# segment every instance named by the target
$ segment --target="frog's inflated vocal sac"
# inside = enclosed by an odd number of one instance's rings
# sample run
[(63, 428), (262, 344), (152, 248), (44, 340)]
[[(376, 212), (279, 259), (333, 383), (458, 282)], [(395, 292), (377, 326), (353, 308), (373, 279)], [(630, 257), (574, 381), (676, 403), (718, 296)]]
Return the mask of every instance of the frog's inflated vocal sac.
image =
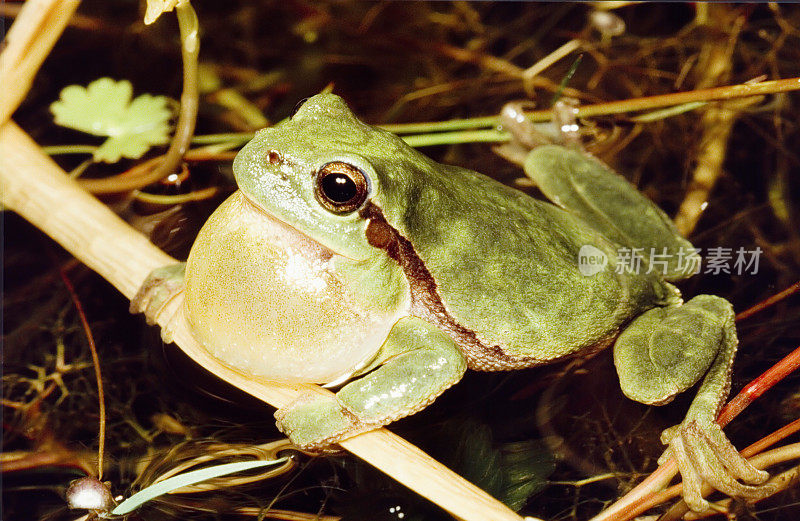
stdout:
[[(702, 478), (727, 494), (751, 497), (767, 493), (758, 485), (768, 477), (744, 460), (713, 421), (730, 387), (730, 373), (737, 342), (731, 305), (725, 299), (701, 294), (684, 305), (678, 290), (666, 281), (684, 279), (697, 257), (663, 212), (614, 172), (580, 151), (554, 146), (539, 147), (528, 154), (525, 171), (555, 204), (545, 203), (470, 170), (439, 164), (415, 151), (395, 135), (359, 122), (337, 95), (321, 94), (311, 98), (288, 120), (260, 132), (236, 155), (234, 170), (239, 189), (215, 211), (201, 230), (185, 266), (185, 316), (197, 340), (223, 363), (245, 374), (272, 380), (346, 384), (332, 398), (304, 398), (276, 412), (279, 427), (299, 446), (317, 449), (417, 412), (458, 381), (467, 369), (491, 371), (530, 367), (612, 347), (622, 389), (632, 399), (649, 404), (662, 404), (703, 379), (684, 422), (661, 435), (683, 476), (685, 497), (693, 509), (706, 508), (699, 486)], [(156, 290), (184, 275), (181, 266), (156, 271), (134, 302), (133, 308), (155, 318), (163, 301)], [(654, 252), (652, 264), (621, 270), (620, 250)]]

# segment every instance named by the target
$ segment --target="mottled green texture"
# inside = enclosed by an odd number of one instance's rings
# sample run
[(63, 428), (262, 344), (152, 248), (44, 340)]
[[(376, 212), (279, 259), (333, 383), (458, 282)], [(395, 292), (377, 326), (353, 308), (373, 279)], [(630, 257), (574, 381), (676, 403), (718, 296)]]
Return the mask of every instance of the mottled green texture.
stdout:
[[(655, 270), (617, 271), (619, 248), (641, 248), (674, 256), (691, 248), (661, 211), (602, 163), (574, 150), (550, 146), (534, 150), (525, 164), (527, 172), (562, 208), (537, 200), (472, 171), (434, 163), (395, 136), (359, 122), (339, 97), (326, 93), (309, 99), (294, 117), (257, 134), (235, 159), (234, 170), (243, 195), (235, 193), (225, 218), (211, 218), (194, 246), (187, 269), (187, 302), (203, 302), (198, 308), (216, 320), (212, 350), (236, 361), (248, 354), (241, 371), (275, 370), (281, 375), (311, 368), (338, 383), (361, 374), (332, 397), (303, 399), (277, 411), (278, 425), (301, 447), (322, 447), (421, 410), (471, 368), (497, 370), (528, 366), (611, 345), (625, 395), (645, 403), (660, 404), (703, 380), (684, 422), (661, 435), (684, 476), (684, 494), (692, 509), (705, 507), (699, 488), (703, 478), (719, 490), (747, 497), (761, 497), (770, 491), (737, 482), (758, 483), (766, 478), (740, 456), (713, 420), (729, 391), (731, 367), (737, 344), (731, 304), (718, 297), (698, 296), (683, 306), (679, 292)], [(321, 166), (334, 161), (347, 163), (346, 172), (365, 174), (370, 191), (362, 209), (343, 215), (332, 213), (315, 198), (315, 175)], [(331, 361), (355, 345), (357, 358), (330, 369)], [(682, 277), (673, 262), (666, 278)], [(192, 270), (194, 257), (206, 271)], [(148, 298), (136, 297), (147, 308)], [(231, 346), (232, 337), (245, 339)]]
[(398, 264), (386, 256), (373, 256), (363, 260), (353, 260), (343, 257), (339, 257), (334, 260), (336, 271), (339, 275), (341, 280), (352, 288), (352, 296), (363, 302), (369, 302), (373, 308), (388, 310), (396, 310), (405, 309), (408, 305), (408, 283), (402, 270)]
[(422, 409), (448, 388), (460, 380), (467, 368), (465, 359), (451, 338), (437, 328), (418, 318), (409, 317), (399, 321), (391, 331), (382, 351), (398, 353), (375, 370), (341, 389), (337, 394), (340, 403), (349, 411), (365, 422), (382, 425)]
[[(538, 187), (550, 200), (589, 223), (606, 237), (629, 249), (641, 248), (644, 259), (655, 259), (659, 261), (653, 267), (667, 280), (673, 281), (687, 278), (694, 273), (686, 269), (697, 256), (690, 242), (680, 236), (675, 226), (664, 212), (639, 192), (625, 179), (600, 162), (585, 153), (553, 145), (540, 147), (531, 151), (525, 162), (525, 171), (536, 183)], [(664, 255), (660, 259), (655, 255)]]
[(420, 319), (409, 317), (399, 321), (390, 332), (382, 351), (393, 355), (377, 368), (338, 391), (335, 398), (302, 400), (277, 414), (279, 426), (298, 445), (321, 445), (335, 441), (330, 439), (345, 432), (350, 435), (386, 424), (424, 408), (443, 392), (460, 380), (467, 368), (465, 359), (451, 338), (435, 327)]
[(578, 253), (582, 245), (592, 245), (615, 260), (617, 247), (581, 221), (551, 205), (537, 200), (472, 171), (454, 167), (440, 167), (435, 176), (413, 171), (413, 161), (396, 170), (411, 173), (399, 180), (394, 168), (385, 175), (395, 188), (381, 202), (388, 220), (409, 239), (436, 281), (441, 298), (450, 313), (459, 323), (476, 332), (485, 345), (498, 345), (508, 354), (548, 360), (599, 342), (641, 310), (668, 302), (677, 295), (656, 276), (621, 274), (608, 270), (587, 277), (579, 272)]
[(644, 403), (655, 404), (663, 403), (692, 386), (705, 375), (710, 383), (718, 382), (705, 397), (702, 391), (698, 394), (693, 407), (712, 419), (719, 404), (719, 396), (727, 393), (726, 384), (737, 345), (733, 319), (732, 305), (724, 299), (709, 295), (699, 295), (684, 305), (652, 309), (637, 317), (621, 334), (614, 345), (614, 360), (619, 374), (621, 388), (628, 397)]
[[(613, 262), (618, 247), (582, 221), (548, 203), (541, 202), (478, 173), (460, 168), (438, 164), (406, 145), (399, 137), (359, 122), (338, 96), (323, 94), (309, 99), (291, 119), (261, 132), (238, 154), (234, 167), (240, 188), (262, 207), (341, 255), (361, 260), (386, 254), (367, 244), (364, 234), (365, 221), (355, 213), (339, 217), (322, 208), (313, 197), (313, 174), (320, 165), (335, 160), (347, 160), (366, 172), (372, 182), (372, 202), (380, 208), (389, 223), (409, 240), (436, 282), (437, 291), (451, 317), (475, 333), (484, 344), (501, 347), (507, 354), (547, 360), (557, 358), (604, 340), (639, 311), (678, 300), (677, 292), (656, 275), (618, 274), (608, 269), (589, 277), (580, 274), (577, 262), (580, 247), (587, 244), (602, 250)], [(269, 165), (265, 159), (270, 150), (280, 151), (286, 161), (294, 164), (287, 176), (286, 165)]]
[(346, 433), (351, 436), (356, 434), (364, 429), (357, 426), (341, 407), (335, 396), (325, 396), (305, 395), (276, 413), (279, 428), (296, 444), (301, 447), (319, 446), (321, 444), (336, 442), (336, 438)]

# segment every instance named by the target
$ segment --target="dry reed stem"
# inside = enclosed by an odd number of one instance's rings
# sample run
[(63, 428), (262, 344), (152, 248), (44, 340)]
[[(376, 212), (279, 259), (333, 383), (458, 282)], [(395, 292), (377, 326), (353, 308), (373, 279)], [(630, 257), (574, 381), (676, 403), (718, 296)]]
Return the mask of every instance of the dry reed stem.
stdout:
[(12, 27), (6, 35), (5, 48), (0, 56), (0, 76), (3, 86), (0, 90), (0, 126), (8, 120), (27, 94), (36, 73), (65, 27), (70, 17), (79, 4), (79, 0), (30, 0), (25, 3)]
[[(723, 163), (726, 156), (728, 140), (739, 112), (730, 106), (712, 106), (705, 109), (702, 119), (703, 132), (696, 167), (684, 198), (674, 220), (679, 233), (684, 236), (691, 234), (707, 206), (708, 198), (722, 172)], [(697, 66), (701, 76), (698, 88), (712, 87), (726, 82), (730, 75), (733, 50), (745, 18), (741, 17), (733, 21), (733, 26), (726, 40), (710, 38), (710, 43), (703, 49)], [(730, 7), (719, 5), (707, 7), (714, 10), (714, 16), (709, 19), (720, 21), (723, 29), (731, 21), (732, 13)]]

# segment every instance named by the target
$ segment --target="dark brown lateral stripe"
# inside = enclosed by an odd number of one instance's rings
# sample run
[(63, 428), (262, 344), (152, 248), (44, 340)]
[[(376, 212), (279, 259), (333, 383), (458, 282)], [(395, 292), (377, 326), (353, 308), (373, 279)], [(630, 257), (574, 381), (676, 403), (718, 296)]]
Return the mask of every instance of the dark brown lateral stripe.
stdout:
[(403, 236), (387, 222), (378, 206), (370, 202), (358, 213), (361, 217), (367, 220), (366, 237), (369, 244), (385, 250), (389, 256), (401, 266), (404, 271), (410, 287), (412, 314), (434, 324), (455, 340), (464, 354), (471, 369), (489, 371), (516, 369), (552, 362), (554, 360), (542, 360), (530, 357), (522, 357), (518, 358), (507, 355), (499, 345), (487, 346), (480, 341), (475, 332), (459, 324), (447, 311), (438, 293), (437, 284), (409, 240)]

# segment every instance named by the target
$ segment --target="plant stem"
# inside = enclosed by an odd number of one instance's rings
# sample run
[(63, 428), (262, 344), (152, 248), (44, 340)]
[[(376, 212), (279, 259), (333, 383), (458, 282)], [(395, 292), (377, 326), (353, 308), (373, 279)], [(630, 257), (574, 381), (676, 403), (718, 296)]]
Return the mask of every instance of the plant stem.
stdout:
[(439, 122), (429, 122), (409, 123), (378, 125), (381, 128), (397, 134), (420, 133), (450, 131), (456, 130), (471, 129), (491, 127), (498, 125), (498, 120), (497, 116), (486, 116), (477, 118), (455, 119)]
[(188, 1), (176, 5), (176, 12), (180, 29), (183, 66), (183, 91), (181, 97), (180, 112), (174, 135), (162, 162), (144, 176), (137, 178), (120, 178), (119, 175), (101, 179), (86, 179), (80, 181), (81, 185), (92, 193), (112, 193), (129, 191), (157, 181), (173, 173), (180, 164), (191, 141), (195, 126), (199, 101), (198, 75), (199, 37), (199, 23), (196, 13)]
[(426, 134), (419, 134), (403, 137), (403, 140), (412, 147), (419, 147), (449, 144), (456, 144), (472, 142), (507, 142), (512, 138), (508, 132), (490, 129), (488, 130), (476, 130), (449, 132), (442, 132)]
[(0, 90), (0, 127), (8, 120), (23, 100), (31, 87), (34, 76), (68, 23), (70, 18), (79, 5), (79, 0), (38, 0), (26, 2), (22, 7), (14, 23), (5, 38), (5, 47), (0, 54), (0, 76), (3, 86)]
[(215, 144), (228, 141), (233, 142), (240, 142), (243, 144), (252, 139), (256, 133), (253, 132), (243, 132), (239, 133), (224, 133), (195, 136), (192, 138), (191, 143), (196, 144)]
[(151, 194), (137, 190), (133, 192), (134, 199), (153, 204), (170, 205), (176, 205), (194, 201), (198, 201), (208, 199), (216, 195), (219, 190), (213, 187), (203, 189), (183, 194), (171, 195), (167, 195)]
[(56, 145), (52, 146), (48, 146), (42, 147), (42, 151), (47, 154), (52, 156), (53, 155), (82, 154), (92, 154), (97, 150), (98, 146), (88, 145)]
[(66, 287), (76, 309), (85, 333), (92, 359), (92, 364), (94, 369), (98, 394), (99, 407), (98, 452), (98, 460), (97, 479), (101, 481), (103, 477), (104, 461), (104, 454), (106, 435), (106, 413), (104, 389), (99, 357), (95, 341), (81, 302), (71, 282), (63, 269), (59, 271), (63, 282)]
[[(800, 77), (748, 84), (740, 84), (645, 97), (581, 106), (577, 108), (577, 117), (581, 118), (651, 110), (689, 103), (714, 101), (780, 93), (800, 89)], [(499, 124), (497, 116), (485, 116), (476, 118), (458, 119), (442, 122), (429, 122), (383, 125), (382, 128), (398, 134), (408, 133), (446, 131), (464, 129), (493, 127)], [(524, 113), (531, 121), (538, 122), (552, 120), (552, 109), (543, 109)]]

